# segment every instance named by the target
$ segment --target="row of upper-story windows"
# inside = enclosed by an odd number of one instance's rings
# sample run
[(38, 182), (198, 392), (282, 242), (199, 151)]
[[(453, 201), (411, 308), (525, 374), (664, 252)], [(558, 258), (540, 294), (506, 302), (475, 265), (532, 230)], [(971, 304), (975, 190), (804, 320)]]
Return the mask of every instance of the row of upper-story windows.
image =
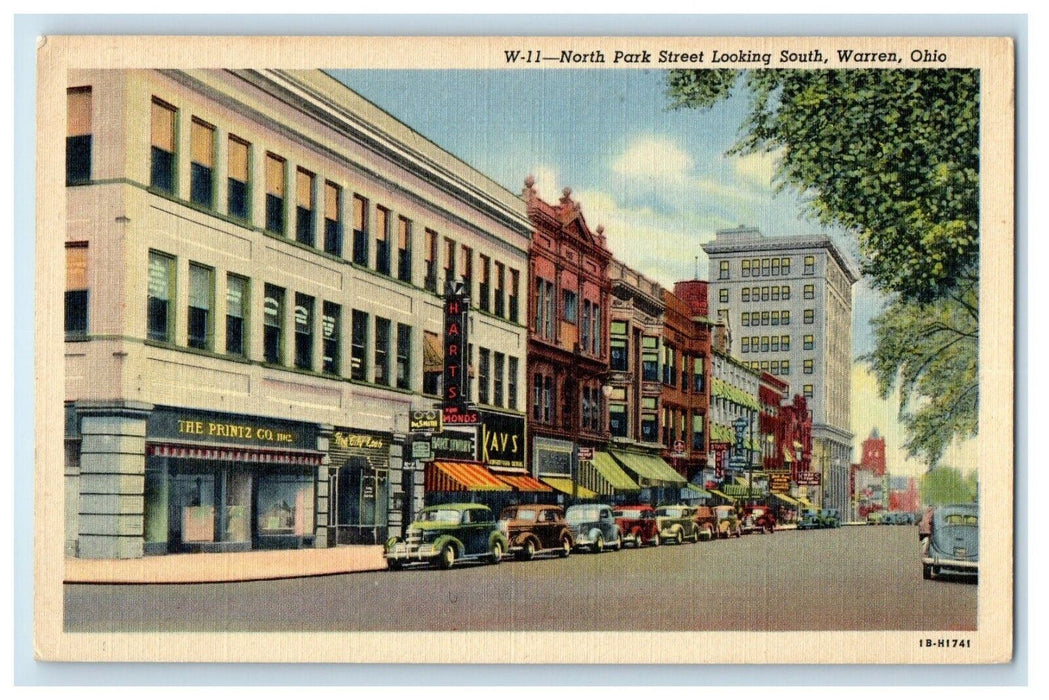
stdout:
[[(188, 296), (185, 300), (186, 345), (191, 348), (243, 358), (249, 358), (250, 339), (253, 333), (262, 333), (262, 361), (268, 364), (292, 367), (407, 390), (411, 388), (412, 366), (412, 326), (359, 310), (352, 310), (350, 330), (351, 342), (349, 372), (342, 365), (343, 310), (340, 304), (264, 282), (261, 313), (252, 314), (251, 278), (230, 272), (218, 280), (214, 268), (189, 260), (186, 267)], [(176, 319), (179, 315), (176, 294), (177, 257), (156, 250), (149, 252), (147, 287), (146, 336), (149, 341), (172, 344), (176, 342)], [(216, 294), (225, 295), (224, 320), (216, 317)], [(221, 348), (215, 342), (220, 323), (223, 337)], [(261, 318), (261, 323), (253, 323), (253, 318)]]
[(535, 282), (534, 314), (532, 324), (532, 329), (538, 337), (554, 342), (562, 340), (559, 330), (560, 321), (575, 327), (580, 351), (587, 355), (600, 356), (603, 351), (602, 340), (604, 326), (602, 305), (584, 297), (580, 313), (579, 294), (575, 289), (562, 288), (560, 302), (557, 298), (556, 286), (553, 282), (537, 276)]
[[(776, 286), (744, 287), (740, 290), (740, 302), (790, 301), (792, 292), (789, 285)], [(814, 284), (804, 284), (803, 289), (803, 299), (815, 299)], [(719, 290), (719, 302), (727, 303), (731, 301), (730, 289), (724, 288)]]
[[(296, 242), (343, 258), (343, 236), (344, 187), (301, 166), (293, 166), (282, 156), (269, 150), (262, 150), (265, 196), (264, 231), (285, 237), (293, 227)], [(223, 153), (215, 126), (192, 115), (190, 119), (189, 202), (204, 209), (218, 211), (216, 163), (221, 156), (226, 158), (226, 216), (250, 226), (252, 221), (253, 159), (257, 157), (253, 143), (229, 132)], [(351, 197), (352, 237), (349, 261), (413, 285), (413, 221), (356, 192)], [(479, 255), (481, 278), (476, 292), (473, 287), (473, 249), (445, 236), (443, 254), (445, 281), (455, 280), (458, 266), (479, 309), (519, 323), (520, 272), (487, 255)], [(179, 196), (179, 110), (156, 96), (151, 101), (150, 144), (150, 189), (174, 197)], [(68, 117), (66, 171), (67, 184), (79, 184), (91, 181), (91, 88), (87, 86), (67, 90)], [(423, 288), (441, 294), (437, 272), (440, 234), (429, 228), (424, 229), (425, 263)], [(289, 203), (290, 192), (294, 192), (294, 204)]]
[(741, 317), (741, 325), (745, 327), (750, 326), (769, 326), (790, 325), (791, 321), (791, 314), (789, 310), (778, 310), (776, 311), (742, 312)]
[(762, 352), (786, 352), (790, 351), (790, 335), (784, 335), (780, 336), (743, 336), (741, 339), (741, 353)]
[[(763, 258), (748, 258), (740, 260), (740, 276), (745, 277), (789, 276), (791, 272), (791, 257), (765, 257)], [(718, 267), (719, 271), (718, 279), (731, 279), (731, 260), (720, 260)], [(815, 256), (810, 256), (803, 257), (803, 275), (815, 275)]]
[(774, 375), (787, 376), (791, 374), (790, 361), (786, 359), (780, 360), (769, 360), (745, 362), (746, 365), (753, 370), (767, 372)]

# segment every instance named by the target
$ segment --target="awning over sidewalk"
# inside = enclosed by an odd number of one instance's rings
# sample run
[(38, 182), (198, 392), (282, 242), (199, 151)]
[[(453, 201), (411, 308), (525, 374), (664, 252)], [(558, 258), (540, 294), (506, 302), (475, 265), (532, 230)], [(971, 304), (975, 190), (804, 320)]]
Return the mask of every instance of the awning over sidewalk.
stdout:
[(649, 485), (682, 486), (686, 484), (687, 480), (679, 474), (663, 460), (658, 456), (632, 452), (610, 450), (611, 455), (628, 469), (636, 474), (639, 480), (649, 481)]
[(597, 493), (587, 488), (577, 484), (573, 490), (573, 481), (568, 478), (542, 476), (541, 480), (558, 491), (568, 495), (572, 495), (579, 498), (594, 499), (598, 497)]
[(511, 487), (493, 474), (480, 464), (465, 462), (436, 461), (428, 463), (425, 473), (425, 487), (427, 492), (482, 491), (512, 491)]
[(721, 491), (714, 489), (710, 489), (709, 492), (711, 494), (722, 498), (726, 500), (734, 502), (736, 499), (726, 494)]
[(688, 483), (685, 488), (687, 491), (692, 492), (691, 498), (710, 498), (712, 494), (696, 484)]
[[(612, 495), (617, 493), (634, 492), (640, 491), (641, 487), (631, 479), (607, 452), (596, 451), (591, 462), (592, 474), (587, 474), (587, 469), (581, 469), (582, 480), (595, 487), (594, 490), (604, 495)], [(593, 476), (593, 483), (586, 477)]]
[(541, 482), (526, 474), (506, 474), (500, 473), (494, 475), (500, 480), (506, 483), (514, 490), (520, 492), (537, 492), (544, 493), (553, 492), (552, 488)]
[(220, 461), (249, 462), (269, 464), (312, 466), (320, 466), (325, 455), (319, 452), (300, 450), (274, 450), (221, 447), (181, 444), (150, 444), (147, 451), (150, 456), (184, 459), (194, 459)]
[(807, 509), (815, 510), (818, 508), (807, 499), (798, 497), (800, 498), (796, 499), (798, 503)]
[(784, 494), (773, 492), (772, 491), (771, 495), (791, 505), (795, 506), (800, 505), (798, 501)]

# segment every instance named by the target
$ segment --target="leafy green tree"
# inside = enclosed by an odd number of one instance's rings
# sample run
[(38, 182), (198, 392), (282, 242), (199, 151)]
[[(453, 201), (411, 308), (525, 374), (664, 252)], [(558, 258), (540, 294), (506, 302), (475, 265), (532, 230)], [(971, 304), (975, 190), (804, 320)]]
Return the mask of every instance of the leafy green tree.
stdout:
[(777, 153), (777, 187), (791, 186), (801, 193), (811, 212), (824, 224), (841, 226), (855, 235), (862, 255), (861, 269), (875, 287), (889, 296), (888, 308), (874, 320), (877, 348), (868, 356), (884, 398), (898, 385), (901, 390), (901, 418), (908, 431), (907, 450), (935, 465), (952, 439), (976, 434), (978, 400), (977, 377), (979, 248), (978, 208), (979, 162), (979, 73), (971, 70), (681, 70), (668, 72), (667, 83), (671, 107), (706, 109), (740, 90), (750, 96), (750, 109), (730, 154)]
[(941, 466), (931, 470), (922, 476), (919, 487), (922, 503), (933, 505), (974, 502), (976, 496), (975, 481), (971, 478), (964, 477), (960, 471), (952, 467)]

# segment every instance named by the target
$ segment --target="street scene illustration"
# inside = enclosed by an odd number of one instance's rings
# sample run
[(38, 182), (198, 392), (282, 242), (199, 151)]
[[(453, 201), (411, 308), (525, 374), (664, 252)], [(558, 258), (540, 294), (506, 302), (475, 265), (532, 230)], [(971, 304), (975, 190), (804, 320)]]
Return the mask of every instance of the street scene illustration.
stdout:
[(742, 70), (319, 70), (241, 69), (70, 70), (67, 81), (63, 627), (67, 632), (626, 630), (630, 631), (975, 630), (979, 571), (978, 375), (980, 254), (980, 71), (964, 69), (754, 69)]

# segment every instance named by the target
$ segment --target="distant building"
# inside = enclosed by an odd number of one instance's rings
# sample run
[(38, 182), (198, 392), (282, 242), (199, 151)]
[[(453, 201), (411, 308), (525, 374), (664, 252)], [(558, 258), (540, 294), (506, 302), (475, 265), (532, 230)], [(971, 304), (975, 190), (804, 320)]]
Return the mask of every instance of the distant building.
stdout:
[(820, 474), (822, 504), (847, 512), (849, 501), (849, 468), (853, 435), (850, 431), (852, 285), (859, 279), (858, 273), (829, 237), (821, 235), (765, 237), (758, 229), (742, 227), (717, 231), (715, 240), (702, 246), (710, 261), (710, 308), (715, 319), (724, 321), (733, 355), (748, 367), (787, 379), (806, 398), (813, 413), (813, 469)]
[(886, 468), (886, 457), (885, 438), (880, 436), (877, 428), (873, 428), (871, 434), (862, 444), (862, 454), (860, 465), (862, 468), (870, 471), (880, 477), (884, 476)]

